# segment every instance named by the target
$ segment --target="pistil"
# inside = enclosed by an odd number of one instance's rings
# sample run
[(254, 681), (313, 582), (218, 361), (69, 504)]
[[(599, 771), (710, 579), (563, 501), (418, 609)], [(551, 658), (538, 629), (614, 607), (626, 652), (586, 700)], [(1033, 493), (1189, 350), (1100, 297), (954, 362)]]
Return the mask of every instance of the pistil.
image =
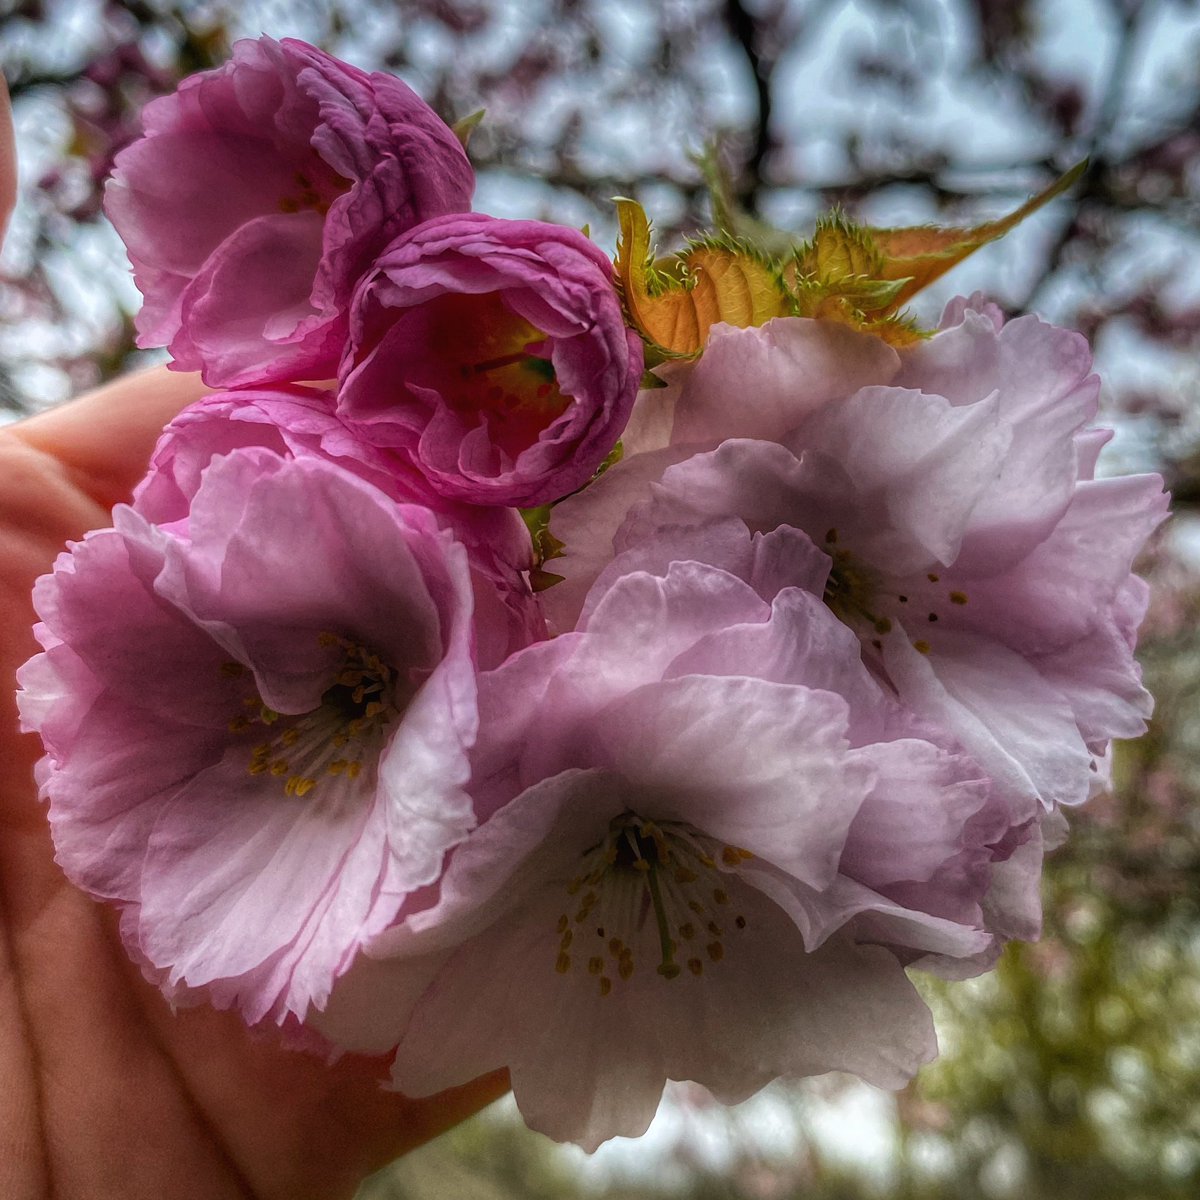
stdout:
[[(724, 883), (752, 854), (739, 847), (724, 845), (680, 822), (652, 822), (629, 811), (612, 820), (604, 840), (585, 855), (583, 869), (568, 887), (568, 894), (581, 896), (574, 918), (562, 913), (556, 926), (559, 939), (555, 970), (567, 976), (578, 962), (599, 981), (601, 995), (611, 994), (613, 977), (626, 982), (635, 972), (637, 951), (646, 938), (646, 925), (652, 913), (657, 944), (657, 974), (668, 981), (679, 977), (685, 968), (694, 976), (704, 975), (705, 958), (695, 952), (680, 960), (680, 947), (708, 935), (703, 952), (711, 964), (723, 960), (725, 928), (717, 921), (717, 908), (732, 903)], [(748, 923), (743, 915), (734, 913), (734, 929), (744, 930)], [(584, 947), (593, 934), (599, 941), (596, 952), (589, 953)]]
[[(280, 714), (263, 703), (256, 691), (241, 700), (243, 711), (228, 722), (230, 733), (243, 733), (259, 725), (274, 735), (252, 746), (246, 769), (251, 776), (268, 775), (282, 779), (284, 794), (304, 798), (323, 780), (339, 777), (355, 780), (376, 756), (385, 731), (397, 713), (394, 673), (376, 654), (361, 645), (332, 633), (319, 634), (320, 645), (343, 651), (343, 663), (315, 709), (303, 714)], [(220, 670), (224, 678), (241, 679), (249, 673), (240, 663), (225, 663)]]

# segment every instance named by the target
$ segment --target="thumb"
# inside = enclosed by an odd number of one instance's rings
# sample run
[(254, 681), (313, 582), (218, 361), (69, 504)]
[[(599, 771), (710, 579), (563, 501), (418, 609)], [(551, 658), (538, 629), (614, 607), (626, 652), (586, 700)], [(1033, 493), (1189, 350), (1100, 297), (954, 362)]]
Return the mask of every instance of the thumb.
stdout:
[(75, 486), (105, 509), (125, 500), (144, 474), (151, 453), (163, 428), (183, 407), (210, 391), (196, 374), (169, 371), (164, 367), (155, 367), (117, 379), (66, 404), (11, 426), (9, 431), (30, 446), (56, 458), (65, 466)]

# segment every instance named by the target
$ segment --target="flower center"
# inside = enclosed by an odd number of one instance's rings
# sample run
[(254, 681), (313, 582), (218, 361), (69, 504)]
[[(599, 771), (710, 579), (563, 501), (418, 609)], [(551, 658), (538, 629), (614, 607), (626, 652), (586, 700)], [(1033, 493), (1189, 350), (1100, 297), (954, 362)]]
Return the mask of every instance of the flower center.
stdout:
[[(243, 711), (228, 722), (229, 732), (242, 733), (259, 726), (273, 735), (253, 745), (246, 770), (251, 775), (269, 775), (282, 779), (285, 795), (305, 796), (323, 780), (341, 776), (355, 780), (367, 764), (376, 760), (384, 732), (398, 713), (394, 672), (375, 653), (357, 643), (327, 632), (319, 635), (321, 646), (341, 649), (344, 657), (333, 682), (323, 693), (319, 707), (305, 714), (283, 715), (264, 704), (256, 691), (242, 700)], [(241, 663), (223, 663), (222, 673), (233, 680), (249, 674)]]
[(333, 201), (352, 186), (351, 181), (341, 177), (318, 160), (314, 160), (306, 171), (296, 170), (291, 179), (292, 190), (279, 198), (277, 207), (281, 213), (292, 214), (307, 210), (315, 211), (322, 216), (326, 216)]
[[(940, 620), (947, 601), (954, 606), (966, 606), (970, 597), (961, 590), (947, 590), (938, 572), (926, 573), (925, 582), (911, 581), (913, 596), (899, 591), (889, 590), (890, 584), (878, 570), (838, 545), (838, 531), (834, 528), (826, 532), (824, 549), (831, 559), (831, 566), (823, 597), (825, 603), (838, 618), (851, 627), (867, 625), (878, 635), (889, 634), (895, 625), (888, 609), (897, 617), (906, 616), (910, 630), (923, 603), (927, 624), (934, 625)], [(917, 638), (911, 643), (921, 654), (930, 654), (932, 647), (926, 639)], [(877, 638), (871, 643), (878, 650), (883, 646)], [(910, 615), (905, 605), (917, 611)]]
[(830, 529), (825, 536), (825, 550), (832, 562), (823, 597), (826, 604), (844, 623), (851, 625), (867, 622), (878, 633), (888, 633), (891, 628), (891, 620), (874, 611), (882, 593), (882, 579), (878, 571), (845, 549), (837, 546), (837, 529)]
[(745, 916), (731, 911), (725, 877), (753, 855), (747, 850), (717, 842), (682, 822), (650, 822), (629, 811), (613, 819), (604, 840), (585, 854), (582, 869), (567, 888), (568, 895), (580, 897), (574, 916), (563, 913), (556, 924), (559, 940), (555, 971), (564, 976), (577, 969), (597, 978), (601, 996), (612, 992), (614, 978), (625, 982), (634, 975), (639, 954), (648, 951), (657, 958), (656, 973), (664, 979), (677, 979), (685, 968), (696, 977), (703, 974), (706, 960), (715, 964), (723, 960), (727, 925), (741, 931), (747, 924)]
[(498, 294), (464, 295), (451, 294), (435, 298), (425, 305), (429, 322), (429, 361), (436, 364), (437, 379), (431, 381), (448, 405), (473, 423), (476, 418), (486, 422), (491, 442), (513, 457), (536, 442), (543, 430), (570, 405), (570, 399), (558, 389), (554, 368), (545, 345), (547, 335), (511, 311)]

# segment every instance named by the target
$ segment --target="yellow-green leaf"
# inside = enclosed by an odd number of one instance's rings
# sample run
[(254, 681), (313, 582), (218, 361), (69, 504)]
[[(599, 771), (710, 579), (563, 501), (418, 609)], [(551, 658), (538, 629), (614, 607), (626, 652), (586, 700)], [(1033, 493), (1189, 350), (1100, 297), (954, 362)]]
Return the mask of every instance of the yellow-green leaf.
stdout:
[(641, 206), (632, 200), (616, 200), (620, 229), (616, 266), (630, 323), (655, 350), (667, 357), (693, 357), (702, 350), (711, 327), (720, 321), (745, 328), (791, 312), (790, 300), (775, 271), (760, 257), (736, 243), (699, 243), (672, 257), (655, 263), (652, 253), (649, 224)]
[(857, 276), (826, 283), (810, 277), (801, 279), (796, 286), (797, 310), (800, 316), (814, 316), (813, 310), (830, 298), (843, 298), (863, 313), (877, 313), (894, 311), (897, 297), (907, 283), (908, 279), (892, 280)]
[(819, 219), (812, 240), (796, 250), (795, 259), (796, 272), (801, 276), (814, 276), (824, 284), (855, 277), (876, 278), (882, 265), (882, 255), (868, 231), (845, 220), (840, 213), (834, 213)]
[(486, 109), (480, 109), (456, 121), (450, 128), (466, 151), (471, 135), (484, 118)]
[(883, 259), (876, 277), (894, 280), (907, 278), (908, 282), (897, 294), (894, 302), (898, 307), (980, 247), (1004, 235), (1027, 217), (1072, 186), (1083, 173), (1087, 165), (1086, 160), (1073, 167), (1052, 184), (1007, 216), (972, 228), (927, 226), (892, 229), (869, 229), (862, 231), (872, 238)]

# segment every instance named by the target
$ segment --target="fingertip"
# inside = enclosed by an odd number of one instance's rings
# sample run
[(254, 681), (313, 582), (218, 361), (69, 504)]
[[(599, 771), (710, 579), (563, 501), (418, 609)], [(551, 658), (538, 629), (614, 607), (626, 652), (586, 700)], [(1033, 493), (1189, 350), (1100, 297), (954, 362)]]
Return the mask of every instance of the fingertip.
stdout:
[(511, 1085), (508, 1070), (499, 1069), (470, 1082), (429, 1097), (411, 1098), (381, 1090), (377, 1095), (377, 1102), (387, 1108), (389, 1114), (380, 1120), (380, 1113), (375, 1114), (380, 1139), (368, 1151), (368, 1168), (373, 1171), (429, 1142), (475, 1115), (509, 1092)]
[(77, 486), (105, 508), (126, 500), (143, 475), (162, 428), (184, 407), (209, 392), (198, 375), (155, 367), (118, 378), (65, 404), (10, 426), (10, 431), (35, 448), (56, 458), (67, 468)]

